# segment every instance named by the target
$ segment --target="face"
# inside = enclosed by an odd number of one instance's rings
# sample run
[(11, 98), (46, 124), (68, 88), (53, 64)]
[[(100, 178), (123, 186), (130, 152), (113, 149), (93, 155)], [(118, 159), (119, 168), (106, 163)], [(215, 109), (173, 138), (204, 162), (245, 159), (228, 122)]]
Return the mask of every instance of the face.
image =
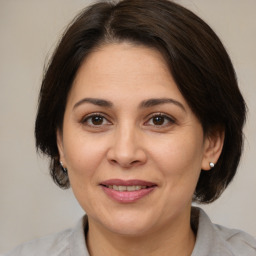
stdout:
[(80, 204), (88, 216), (90, 225), (119, 234), (133, 235), (156, 231), (169, 225), (178, 225), (188, 217), (190, 213), (191, 201), (201, 169), (208, 163), (209, 140), (204, 136), (201, 124), (191, 110), (176, 85), (161, 55), (155, 50), (141, 46), (137, 46), (126, 43), (103, 46), (88, 56), (79, 70), (68, 97), (63, 125), (63, 131), (58, 133), (58, 144), (61, 160), (67, 169), (73, 191)]

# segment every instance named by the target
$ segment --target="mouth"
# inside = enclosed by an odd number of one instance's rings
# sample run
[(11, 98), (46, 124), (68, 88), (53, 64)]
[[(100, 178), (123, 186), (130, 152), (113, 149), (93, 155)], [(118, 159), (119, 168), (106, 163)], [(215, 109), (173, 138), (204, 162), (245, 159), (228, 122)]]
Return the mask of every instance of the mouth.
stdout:
[(154, 191), (157, 186), (158, 185), (154, 183), (141, 180), (129, 180), (111, 179), (113, 180), (108, 180), (101, 183), (99, 184), (101, 185), (103, 190), (106, 194), (108, 196), (112, 199), (118, 202), (125, 203), (129, 203), (134, 202), (142, 198), (143, 198), (149, 194), (153, 191)]
[(113, 190), (122, 192), (125, 191), (137, 191), (142, 189), (146, 189), (150, 187), (144, 186), (124, 186), (110, 185), (106, 186), (108, 185), (102, 185), (110, 189), (114, 189)]

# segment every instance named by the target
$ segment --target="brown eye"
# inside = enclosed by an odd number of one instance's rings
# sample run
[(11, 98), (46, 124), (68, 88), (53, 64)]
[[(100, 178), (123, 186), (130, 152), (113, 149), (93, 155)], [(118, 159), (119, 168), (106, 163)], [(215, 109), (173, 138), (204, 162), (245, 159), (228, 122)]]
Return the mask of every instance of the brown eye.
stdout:
[(151, 117), (145, 124), (145, 125), (150, 126), (161, 128), (162, 127), (167, 127), (175, 123), (174, 119), (167, 115), (160, 113), (159, 114), (155, 114), (151, 116)]
[(163, 125), (165, 121), (165, 117), (161, 116), (156, 116), (152, 118), (152, 121), (154, 125)]
[(93, 127), (99, 127), (104, 126), (110, 124), (110, 122), (103, 116), (99, 114), (94, 114), (87, 116), (83, 121), (82, 119), (82, 123), (85, 125)]
[(92, 124), (97, 126), (98, 125), (102, 125), (104, 120), (105, 119), (101, 116), (95, 116), (91, 117), (91, 122)]

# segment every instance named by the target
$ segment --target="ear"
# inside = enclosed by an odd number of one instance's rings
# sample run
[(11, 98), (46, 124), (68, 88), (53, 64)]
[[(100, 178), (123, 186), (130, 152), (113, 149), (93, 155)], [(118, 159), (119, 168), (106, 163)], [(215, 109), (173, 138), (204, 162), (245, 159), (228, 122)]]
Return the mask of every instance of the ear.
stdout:
[(218, 127), (205, 135), (204, 148), (204, 152), (201, 169), (206, 171), (211, 169), (210, 164), (211, 162), (215, 164), (216, 164), (219, 158), (222, 151), (223, 145), (224, 144), (225, 132), (223, 128)]
[(56, 135), (57, 139), (57, 145), (60, 157), (60, 161), (62, 162), (64, 166), (66, 165), (65, 160), (64, 153), (63, 144), (63, 140), (62, 131), (59, 130), (61, 129), (57, 129)]

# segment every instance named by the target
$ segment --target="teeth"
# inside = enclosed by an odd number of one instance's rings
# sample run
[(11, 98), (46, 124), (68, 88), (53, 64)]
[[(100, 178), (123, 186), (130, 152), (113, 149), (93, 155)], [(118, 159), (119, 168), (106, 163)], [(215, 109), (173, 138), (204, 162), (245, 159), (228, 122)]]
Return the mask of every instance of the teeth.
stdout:
[(136, 186), (127, 186), (127, 191), (135, 191), (136, 190)]
[(124, 186), (111, 185), (107, 186), (108, 188), (113, 189), (117, 191), (122, 191), (120, 192), (125, 191), (134, 191), (142, 189), (144, 189), (147, 187), (145, 186)]

